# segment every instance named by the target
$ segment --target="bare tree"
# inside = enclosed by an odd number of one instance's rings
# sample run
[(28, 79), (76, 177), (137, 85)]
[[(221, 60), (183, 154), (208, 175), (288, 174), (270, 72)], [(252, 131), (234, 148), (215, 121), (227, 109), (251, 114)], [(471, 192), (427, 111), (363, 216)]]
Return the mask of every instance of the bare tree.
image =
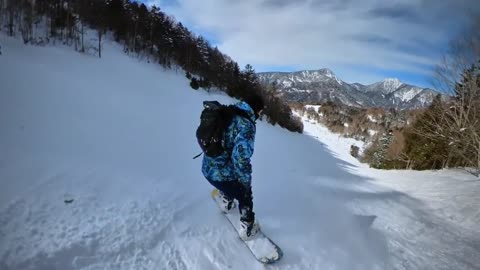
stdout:
[(101, 58), (102, 47), (102, 43), (103, 31), (102, 29), (98, 29), (97, 31), (98, 41), (98, 48), (99, 58)]
[(14, 34), (14, 25), (16, 2), (13, 0), (7, 0), (7, 6), (8, 18), (9, 36), (13, 36)]
[(455, 39), (451, 41), (449, 51), (443, 58), (440, 64), (436, 67), (434, 79), (437, 88), (451, 95), (451, 99), (446, 102), (442, 110), (435, 112), (437, 115), (428, 118), (425, 125), (421, 130), (417, 130), (418, 134), (433, 140), (444, 140), (448, 141), (449, 151), (449, 155), (443, 165), (447, 167), (452, 156), (458, 158), (463, 162), (457, 165), (476, 168), (476, 175), (480, 175), (480, 76), (480, 30), (480, 15), (473, 18), (473, 23), (471, 28)]
[(24, 0), (23, 3), (22, 7), (23, 13), (23, 23), (21, 29), (22, 36), (25, 43), (29, 42), (33, 37), (33, 26), (34, 14), (32, 1), (31, 3), (30, 0)]
[(85, 35), (84, 27), (84, 23), (80, 20), (79, 19), (81, 26), (80, 32), (81, 34), (81, 52), (83, 53), (85, 52), (84, 39), (84, 33)]
[(3, 20), (4, 18), (5, 0), (0, 0), (0, 31), (3, 27), (4, 22)]
[(480, 69), (478, 65), (465, 71), (462, 82), (457, 84), (455, 92), (455, 98), (448, 110), (446, 112), (447, 126), (452, 139), (452, 144), (456, 152), (462, 156), (465, 161), (466, 165), (477, 168), (477, 174), (480, 174)]
[(435, 68), (433, 80), (433, 83), (436, 88), (449, 94), (455, 94), (455, 89), (457, 82), (462, 79), (463, 73), (480, 59), (480, 14), (470, 16), (472, 23), (469, 28), (452, 40), (450, 41), (449, 48), (446, 55), (443, 56), (441, 61)]

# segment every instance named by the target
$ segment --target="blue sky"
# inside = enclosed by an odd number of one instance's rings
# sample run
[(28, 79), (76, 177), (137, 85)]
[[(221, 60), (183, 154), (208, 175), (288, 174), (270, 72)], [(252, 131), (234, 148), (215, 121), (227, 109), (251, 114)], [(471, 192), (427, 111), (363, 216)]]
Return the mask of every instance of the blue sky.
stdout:
[(433, 69), (447, 49), (449, 40), (467, 24), (467, 12), (480, 8), (476, 0), (445, 0), (441, 1), (427, 0), (365, 0), (361, 1), (349, 0), (195, 0), (142, 0), (149, 5), (155, 4), (168, 14), (173, 16), (194, 32), (203, 36), (242, 66), (252, 64), (257, 71), (293, 71), (305, 69), (329, 68), (341, 79), (350, 83), (357, 82), (368, 84), (387, 78), (397, 77), (404, 82), (430, 88)]

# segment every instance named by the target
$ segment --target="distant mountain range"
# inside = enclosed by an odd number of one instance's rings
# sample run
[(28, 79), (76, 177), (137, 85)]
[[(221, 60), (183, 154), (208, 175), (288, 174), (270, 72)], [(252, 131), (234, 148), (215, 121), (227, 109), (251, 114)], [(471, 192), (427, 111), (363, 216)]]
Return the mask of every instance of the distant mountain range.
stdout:
[(312, 104), (329, 101), (362, 108), (380, 107), (385, 109), (394, 108), (398, 110), (402, 110), (420, 108), (428, 106), (439, 93), (432, 89), (419, 87), (403, 83), (397, 79), (388, 79), (369, 85), (365, 85), (358, 83), (349, 84), (341, 80), (330, 70), (325, 68), (318, 70), (309, 70), (294, 72), (265, 72), (257, 74), (261, 83), (268, 84), (275, 83), (280, 95), (288, 100), (308, 104)]

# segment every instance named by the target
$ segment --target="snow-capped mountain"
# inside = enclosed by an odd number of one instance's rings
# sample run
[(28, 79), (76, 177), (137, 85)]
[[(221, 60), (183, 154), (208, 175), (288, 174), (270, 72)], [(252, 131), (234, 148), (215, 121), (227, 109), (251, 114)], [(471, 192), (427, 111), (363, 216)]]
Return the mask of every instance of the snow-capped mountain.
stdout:
[(330, 70), (325, 68), (318, 70), (308, 70), (293, 72), (273, 72), (257, 73), (261, 82), (267, 84), (275, 83), (278, 90), (281, 95), (288, 100), (292, 101), (312, 104), (320, 102), (331, 101), (357, 107), (371, 107), (394, 108), (399, 110), (421, 108), (429, 105), (438, 92), (428, 88), (423, 88), (406, 84), (395, 78), (390, 78), (369, 85), (365, 85), (358, 83), (349, 84), (341, 80)]
[(369, 92), (380, 92), (386, 94), (388, 94), (393, 92), (403, 85), (401, 81), (396, 78), (388, 78), (384, 80), (367, 86), (364, 90), (364, 91)]
[(334, 80), (340, 84), (344, 83), (336, 78), (335, 74), (329, 69), (326, 68), (318, 70), (307, 70), (289, 73), (277, 72), (279, 73), (263, 73), (267, 79), (271, 81), (276, 80), (282, 80), (287, 76), (288, 80), (284, 80), (286, 82), (286, 86), (290, 85), (292, 81), (293, 82), (301, 83), (318, 82)]

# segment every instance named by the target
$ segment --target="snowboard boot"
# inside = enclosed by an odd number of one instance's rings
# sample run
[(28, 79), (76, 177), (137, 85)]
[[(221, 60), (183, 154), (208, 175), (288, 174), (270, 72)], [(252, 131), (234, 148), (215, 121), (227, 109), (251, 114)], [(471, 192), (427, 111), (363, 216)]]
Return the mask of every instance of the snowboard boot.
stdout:
[(234, 200), (226, 196), (221, 192), (219, 192), (220, 206), (220, 208), (223, 213), (227, 213), (234, 208), (235, 208), (235, 205)]
[(260, 228), (259, 224), (255, 221), (252, 222), (240, 221), (240, 229), (239, 233), (240, 237), (243, 241), (247, 241), (253, 239), (260, 229)]

